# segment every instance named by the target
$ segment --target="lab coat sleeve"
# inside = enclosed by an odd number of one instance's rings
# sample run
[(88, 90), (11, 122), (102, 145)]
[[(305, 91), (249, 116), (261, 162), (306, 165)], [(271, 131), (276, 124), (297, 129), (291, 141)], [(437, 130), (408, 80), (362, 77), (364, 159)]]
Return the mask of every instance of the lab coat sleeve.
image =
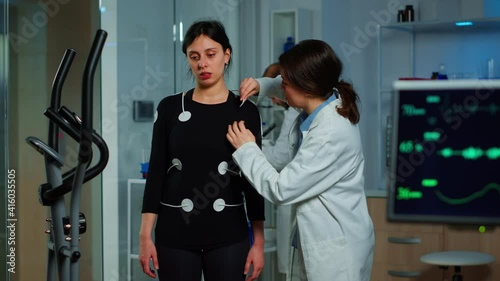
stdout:
[(261, 102), (264, 98), (268, 98), (273, 97), (280, 99), (284, 101), (286, 100), (284, 93), (281, 89), (281, 85), (282, 79), (281, 75), (276, 76), (278, 77), (272, 78), (264, 77), (260, 78), (256, 78), (256, 80), (259, 84), (260, 88), (259, 94), (257, 100), (257, 104)]
[(260, 194), (268, 200), (278, 205), (294, 204), (318, 196), (336, 184), (343, 177), (353, 172), (361, 161), (363, 156), (350, 144), (356, 136), (357, 128), (349, 123), (350, 122), (342, 117), (337, 121), (345, 123), (340, 129), (337, 124), (335, 129), (332, 121), (326, 122), (325, 126), (312, 126), (306, 136), (292, 161), (278, 173), (267, 160), (265, 156), (256, 144), (251, 142), (244, 144), (233, 153), (233, 157), (244, 174)]
[(292, 227), (293, 223), (292, 214), (292, 205), (278, 205), (276, 209), (276, 235), (277, 257), (278, 271), (284, 274), (288, 273), (288, 268), (291, 245)]
[[(284, 111), (284, 116), (279, 135), (274, 145), (262, 145), (262, 150), (269, 162), (277, 171), (281, 171), (292, 159), (292, 155), (291, 151), (294, 144), (290, 138), (290, 134), (293, 128), (295, 121), (299, 114), (299, 111), (292, 107), (290, 107)], [(276, 233), (277, 259), (278, 271), (284, 274), (288, 273), (288, 264), (291, 245), (292, 213), (292, 205), (278, 205), (276, 208)]]
[(292, 204), (303, 201), (316, 196), (333, 185), (332, 180), (325, 181), (325, 178), (329, 177), (329, 170), (325, 165), (325, 161), (321, 162), (326, 155), (330, 154), (329, 157), (334, 157), (328, 152), (328, 148), (321, 148), (319, 144), (312, 146), (305, 152), (299, 153), (279, 174), (267, 160), (264, 154), (254, 142), (248, 142), (243, 145), (233, 153), (233, 158), (240, 167), (244, 174), (258, 192), (266, 199), (278, 205)]
[(280, 131), (279, 135), (274, 145), (262, 145), (262, 150), (266, 156), (271, 165), (278, 171), (280, 171), (291, 161), (292, 157), (290, 153), (290, 146), (294, 145), (290, 142), (290, 132), (295, 120), (299, 114), (297, 110), (291, 107), (289, 107), (284, 114), (284, 119)]

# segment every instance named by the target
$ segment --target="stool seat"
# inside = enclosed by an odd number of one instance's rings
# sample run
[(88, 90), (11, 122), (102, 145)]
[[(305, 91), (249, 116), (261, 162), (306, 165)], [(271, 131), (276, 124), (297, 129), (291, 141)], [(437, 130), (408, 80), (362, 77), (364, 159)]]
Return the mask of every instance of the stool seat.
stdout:
[(491, 263), (495, 261), (495, 257), (491, 255), (485, 253), (472, 251), (444, 251), (442, 252), (437, 252), (431, 253), (421, 256), (420, 260), (424, 263), (443, 266), (474, 266), (487, 264)]

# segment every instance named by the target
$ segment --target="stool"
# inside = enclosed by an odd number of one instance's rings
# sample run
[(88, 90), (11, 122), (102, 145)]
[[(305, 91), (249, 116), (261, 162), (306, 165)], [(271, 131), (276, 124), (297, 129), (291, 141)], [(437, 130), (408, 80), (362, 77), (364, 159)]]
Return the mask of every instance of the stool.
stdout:
[(463, 281), (462, 276), (460, 271), (462, 266), (470, 266), (483, 265), (491, 263), (495, 261), (495, 257), (491, 255), (485, 253), (470, 251), (445, 251), (443, 252), (439, 252), (431, 253), (424, 255), (420, 258), (421, 262), (429, 264), (437, 265), (441, 267), (447, 268), (449, 266), (453, 266), (455, 271), (453, 276), (452, 281)]

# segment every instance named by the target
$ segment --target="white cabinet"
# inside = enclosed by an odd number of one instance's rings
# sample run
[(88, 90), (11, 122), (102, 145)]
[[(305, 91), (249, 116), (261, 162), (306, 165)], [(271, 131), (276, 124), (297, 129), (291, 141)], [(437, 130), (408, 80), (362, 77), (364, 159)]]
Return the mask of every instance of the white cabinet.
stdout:
[(313, 24), (312, 11), (304, 9), (294, 9), (292, 10), (281, 10), (271, 11), (271, 36), (270, 40), (271, 44), (270, 54), (273, 62), (277, 61), (279, 57), (283, 52), (283, 46), (286, 41), (287, 37), (293, 37), (295, 44), (302, 40), (312, 38), (313, 30)]
[[(278, 62), (278, 58), (284, 51), (284, 45), (288, 37), (292, 37), (295, 44), (303, 40), (313, 38), (313, 11), (305, 9), (298, 8), (290, 10), (277, 10), (271, 11), (270, 20), (271, 29), (270, 36), (270, 51), (271, 63)], [(273, 142), (278, 136), (284, 116), (283, 108), (279, 106), (273, 105), (270, 99), (264, 99), (258, 104), (261, 115), (263, 133), (270, 127), (274, 127), (266, 137), (264, 138)]]
[(386, 190), (388, 170), (387, 164), (389, 140), (388, 135), (389, 123), (392, 107), (392, 82), (401, 78), (421, 78), (428, 79), (432, 76), (432, 72), (437, 72), (440, 64), (444, 65), (449, 79), (474, 79), (487, 77), (488, 63), (492, 58), (495, 63), (494, 72), (496, 77), (500, 76), (500, 51), (500, 18), (489, 18), (485, 19), (456, 22), (425, 22), (401, 23), (379, 26), (377, 30), (378, 64), (378, 77), (377, 86), (378, 90), (377, 111), (378, 118), (377, 161), (378, 189), (382, 191)]
[(141, 212), (143, 195), (145, 183), (145, 179), (129, 179), (127, 185), (127, 258), (128, 280), (141, 281), (159, 280), (157, 279), (152, 279), (143, 273), (138, 261), (139, 247), (139, 233), (142, 216)]

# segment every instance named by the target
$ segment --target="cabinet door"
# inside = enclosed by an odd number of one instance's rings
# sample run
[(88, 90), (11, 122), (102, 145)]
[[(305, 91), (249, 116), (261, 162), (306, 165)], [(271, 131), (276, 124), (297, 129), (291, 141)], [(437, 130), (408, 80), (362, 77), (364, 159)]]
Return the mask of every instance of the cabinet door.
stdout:
[(443, 273), (437, 266), (427, 265), (420, 262), (420, 257), (425, 254), (443, 250), (443, 225), (431, 224), (392, 222), (387, 221), (386, 216), (386, 198), (368, 198), (368, 207), (374, 224), (375, 232), (375, 246), (374, 261), (372, 273), (372, 281), (385, 280), (412, 280), (441, 281)]
[[(137, 179), (128, 179), (127, 204), (127, 235), (128, 239), (127, 248), (127, 266), (128, 272), (127, 276), (132, 280), (144, 281), (149, 280), (159, 280), (157, 279), (152, 279), (145, 274), (143, 272), (138, 260), (139, 248), (139, 232), (142, 219), (142, 202), (145, 184), (145, 180)], [(154, 238), (154, 231), (153, 233), (153, 240)]]
[(437, 267), (430, 267), (420, 268), (419, 270), (414, 268), (414, 266), (406, 265), (374, 264), (371, 276), (371, 281), (443, 281), (443, 271)]
[(417, 268), (421, 268), (422, 263), (420, 261), (420, 256), (433, 252), (440, 251), (442, 248), (442, 233), (398, 232), (376, 231), (375, 259), (377, 262), (398, 265), (413, 265)]
[[(463, 226), (447, 226), (444, 231), (444, 247), (446, 251), (458, 250), (463, 251), (476, 251), (486, 253), (492, 255), (496, 258), (496, 261), (489, 265), (471, 266), (465, 266), (460, 269), (464, 280), (487, 281), (495, 281), (500, 280), (500, 228), (487, 227), (485, 233), (480, 233), (477, 227), (473, 226), (469, 227)], [(454, 273), (453, 268), (449, 268), (444, 274), (450, 281)]]
[(407, 232), (412, 233), (443, 233), (443, 225), (435, 223), (413, 223), (395, 222), (391, 222), (387, 220), (387, 198), (383, 197), (378, 198), (368, 198), (368, 208), (375, 227), (375, 231)]
[(304, 9), (296, 9), (292, 10), (288, 10), (272, 11), (271, 14), (271, 47), (270, 45), (271, 58), (273, 62), (278, 61), (279, 56), (284, 52), (284, 44), (288, 37), (292, 37), (295, 44), (305, 39), (309, 39), (313, 37), (312, 22), (312, 11)]

